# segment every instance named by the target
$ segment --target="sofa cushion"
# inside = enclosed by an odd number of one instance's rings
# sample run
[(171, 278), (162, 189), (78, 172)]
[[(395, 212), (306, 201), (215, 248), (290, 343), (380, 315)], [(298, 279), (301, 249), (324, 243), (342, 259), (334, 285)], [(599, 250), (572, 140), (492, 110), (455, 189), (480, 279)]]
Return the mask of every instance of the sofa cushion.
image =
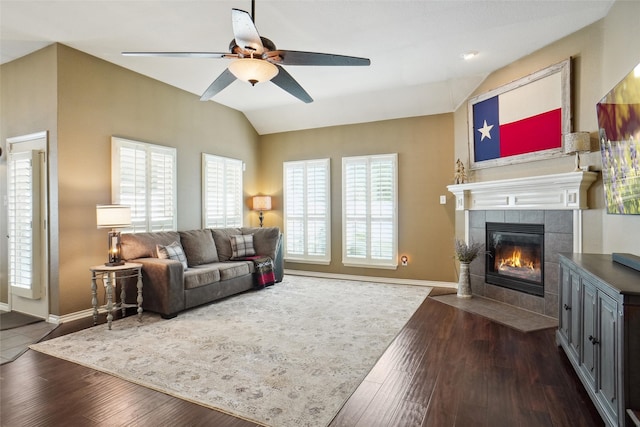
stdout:
[(254, 272), (254, 267), (253, 262), (249, 261), (239, 261), (235, 262), (227, 262), (218, 264), (218, 268), (220, 273), (220, 280), (223, 281), (250, 274)]
[(278, 246), (278, 242), (280, 237), (280, 229), (277, 227), (249, 228), (242, 228), (242, 234), (253, 234), (254, 236), (253, 240), (255, 252), (259, 255), (268, 256), (274, 260), (276, 259), (276, 254)]
[(182, 247), (180, 243), (176, 241), (168, 245), (156, 245), (157, 257), (161, 259), (170, 259), (180, 261), (184, 269), (187, 270), (188, 266), (186, 257)]
[(211, 230), (214, 239), (219, 261), (222, 262), (228, 261), (231, 259), (232, 253), (230, 241), (230, 237), (234, 235), (243, 234), (239, 228), (215, 228)]
[(185, 253), (189, 267), (193, 267), (204, 264), (218, 262), (218, 255), (211, 231), (204, 229), (197, 229), (199, 230), (179, 231), (181, 243)]
[(221, 276), (218, 267), (220, 264), (215, 263), (215, 264), (200, 265), (189, 269), (184, 275), (184, 289), (192, 289), (218, 282), (220, 281)]
[(172, 231), (168, 232), (128, 233), (121, 234), (121, 239), (122, 259), (129, 260), (140, 258), (157, 258), (157, 254), (156, 245), (168, 245), (173, 242), (180, 241), (180, 236), (178, 232)]
[(235, 260), (240, 259), (247, 257), (254, 256), (256, 253), (253, 244), (253, 234), (248, 234), (244, 235), (235, 235), (230, 237), (230, 241), (232, 252), (231, 260)]

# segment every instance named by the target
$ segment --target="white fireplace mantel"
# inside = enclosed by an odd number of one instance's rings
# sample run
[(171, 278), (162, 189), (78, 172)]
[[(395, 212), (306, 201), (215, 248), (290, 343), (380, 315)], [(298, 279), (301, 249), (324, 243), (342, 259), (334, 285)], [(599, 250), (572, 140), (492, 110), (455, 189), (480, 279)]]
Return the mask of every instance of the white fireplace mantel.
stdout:
[(576, 210), (588, 209), (587, 202), (587, 190), (597, 178), (598, 172), (577, 171), (567, 173), (521, 178), (459, 184), (447, 186), (448, 190), (456, 196), (456, 210), (534, 209), (551, 210), (561, 209)]

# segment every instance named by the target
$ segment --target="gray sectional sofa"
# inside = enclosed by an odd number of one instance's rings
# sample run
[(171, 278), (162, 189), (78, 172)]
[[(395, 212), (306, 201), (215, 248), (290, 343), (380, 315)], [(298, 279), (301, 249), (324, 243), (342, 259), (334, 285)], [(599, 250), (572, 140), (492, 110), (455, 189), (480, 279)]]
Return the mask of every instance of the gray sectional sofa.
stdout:
[[(174, 317), (181, 311), (252, 289), (255, 283), (255, 270), (253, 260), (234, 259), (234, 248), (237, 249), (235, 255), (247, 255), (235, 246), (232, 249), (232, 242), (248, 242), (250, 248), (252, 239), (256, 255), (268, 256), (273, 260), (276, 283), (283, 279), (282, 234), (278, 227), (250, 228), (225, 228), (203, 229), (175, 232), (159, 232), (126, 234), (122, 234), (122, 257), (127, 261), (142, 264), (143, 290), (143, 310), (159, 313), (164, 319)], [(160, 256), (175, 258), (162, 259), (158, 257), (160, 248)], [(135, 291), (131, 290), (127, 295), (135, 295)], [(126, 285), (133, 286), (133, 282)]]

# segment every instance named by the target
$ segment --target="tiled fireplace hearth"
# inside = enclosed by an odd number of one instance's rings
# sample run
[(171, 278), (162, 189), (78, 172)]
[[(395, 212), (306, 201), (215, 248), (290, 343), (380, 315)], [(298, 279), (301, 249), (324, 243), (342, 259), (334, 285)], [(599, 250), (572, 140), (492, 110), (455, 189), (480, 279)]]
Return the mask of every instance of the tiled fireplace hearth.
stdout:
[(558, 252), (582, 252), (582, 210), (587, 208), (587, 190), (597, 177), (597, 173), (581, 171), (561, 174), (496, 181), (451, 185), (447, 187), (456, 197), (456, 210), (465, 210), (465, 237), (467, 241), (486, 242), (486, 223), (525, 224), (543, 225), (544, 230), (543, 291), (541, 296), (503, 286), (491, 284), (485, 281), (486, 262), (484, 257), (478, 257), (470, 266), (472, 291), (474, 295), (482, 296), (552, 317), (557, 318), (558, 308)]

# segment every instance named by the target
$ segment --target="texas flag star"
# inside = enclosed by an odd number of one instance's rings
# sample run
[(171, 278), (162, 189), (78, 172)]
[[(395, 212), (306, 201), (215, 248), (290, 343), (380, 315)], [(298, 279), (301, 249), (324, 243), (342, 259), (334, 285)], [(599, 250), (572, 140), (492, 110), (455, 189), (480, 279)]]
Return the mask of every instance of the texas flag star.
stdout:
[(491, 134), (490, 132), (494, 126), (495, 125), (488, 125), (486, 120), (484, 120), (484, 124), (482, 128), (477, 129), (481, 134), (481, 140), (479, 141), (483, 141), (485, 138), (491, 139)]

